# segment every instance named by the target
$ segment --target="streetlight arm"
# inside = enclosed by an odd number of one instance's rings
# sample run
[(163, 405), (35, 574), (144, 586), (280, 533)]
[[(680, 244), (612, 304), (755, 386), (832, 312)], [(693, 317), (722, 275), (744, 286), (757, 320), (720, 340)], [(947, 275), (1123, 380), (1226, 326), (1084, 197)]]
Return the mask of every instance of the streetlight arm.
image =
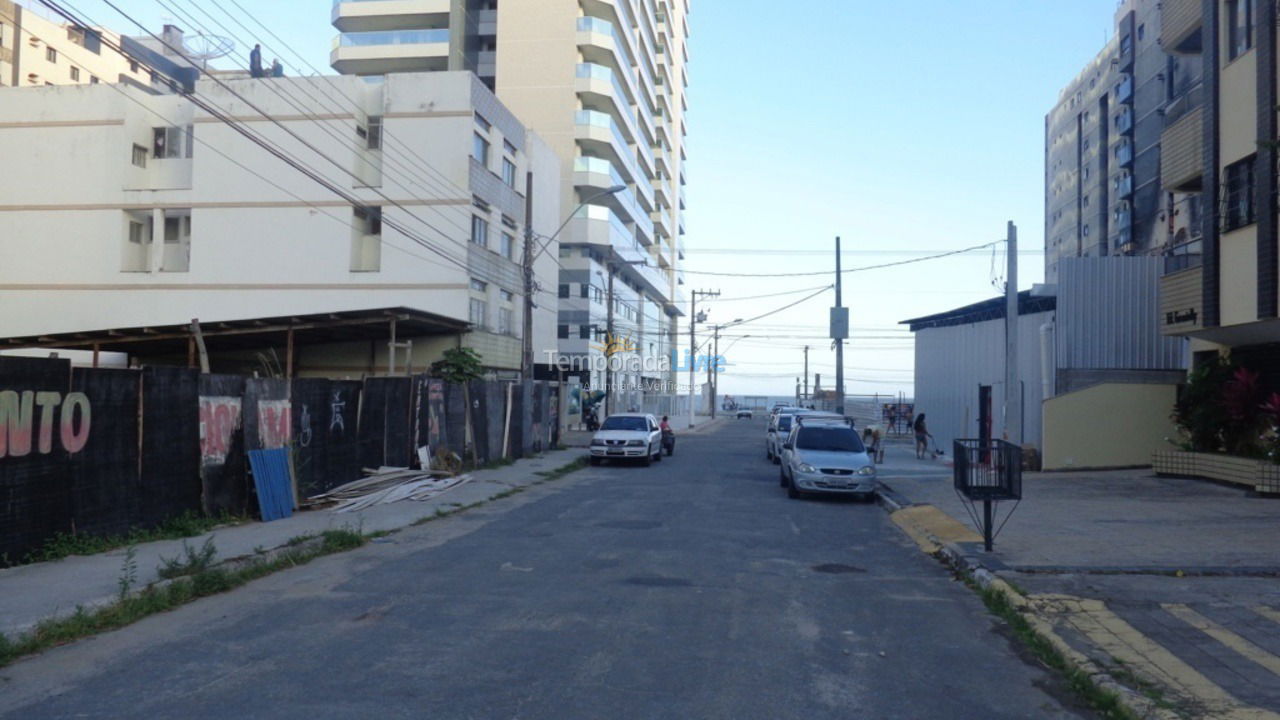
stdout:
[(616, 185), (592, 195), (582, 201), (565, 219), (553, 234), (546, 239), (546, 240), (533, 256), (531, 262), (536, 261), (540, 256), (567, 226), (582, 208), (598, 198), (618, 193), (626, 189), (626, 186), (620, 185)]

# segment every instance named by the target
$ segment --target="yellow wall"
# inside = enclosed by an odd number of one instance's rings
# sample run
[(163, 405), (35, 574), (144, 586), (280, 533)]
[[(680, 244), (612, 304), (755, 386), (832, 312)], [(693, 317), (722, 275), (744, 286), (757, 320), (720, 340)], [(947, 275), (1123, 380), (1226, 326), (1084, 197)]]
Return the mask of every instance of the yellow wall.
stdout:
[(1152, 451), (1171, 448), (1166, 438), (1176, 437), (1176, 429), (1170, 418), (1176, 397), (1176, 386), (1147, 384), (1103, 384), (1048, 400), (1044, 403), (1043, 466), (1045, 470), (1056, 470), (1150, 465)]
[(1257, 321), (1257, 292), (1258, 288), (1257, 261), (1257, 225), (1250, 225), (1239, 230), (1223, 234), (1220, 241), (1220, 276), (1223, 280), (1220, 289), (1220, 324), (1224, 326)]
[(1225, 166), (1257, 152), (1257, 50), (1250, 50), (1222, 68), (1220, 95), (1221, 103), (1219, 132), (1221, 147), (1221, 167)]

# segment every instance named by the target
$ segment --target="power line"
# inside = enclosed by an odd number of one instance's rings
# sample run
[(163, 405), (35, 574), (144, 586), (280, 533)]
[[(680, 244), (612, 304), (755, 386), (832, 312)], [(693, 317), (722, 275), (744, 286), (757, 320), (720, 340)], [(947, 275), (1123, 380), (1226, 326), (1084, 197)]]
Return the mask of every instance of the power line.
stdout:
[[(861, 272), (907, 265), (967, 253), (988, 248), (1006, 241), (999, 240), (966, 248), (913, 259), (862, 267), (841, 270), (843, 274)], [(805, 277), (831, 275), (831, 270), (809, 272), (791, 273), (733, 273), (713, 271), (699, 271), (684, 269), (684, 273), (691, 274), (726, 277), (768, 278), (787, 277)]]

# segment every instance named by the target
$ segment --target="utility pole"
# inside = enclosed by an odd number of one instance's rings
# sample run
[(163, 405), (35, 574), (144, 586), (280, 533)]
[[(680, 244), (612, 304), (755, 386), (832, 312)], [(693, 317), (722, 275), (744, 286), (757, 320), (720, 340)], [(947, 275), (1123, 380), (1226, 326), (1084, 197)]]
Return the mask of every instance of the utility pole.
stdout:
[(719, 297), (720, 291), (693, 290), (690, 295), (691, 306), (690, 311), (690, 344), (688, 361), (689, 365), (689, 428), (695, 427), (695, 369), (696, 339), (696, 325), (700, 319), (696, 311), (698, 297)]
[(1019, 447), (1022, 443), (1022, 392), (1018, 369), (1018, 329), (1019, 315), (1017, 265), (1017, 228), (1013, 222), (1009, 221), (1007, 227), (1007, 257), (1006, 308), (1005, 329), (1006, 339), (1005, 420), (1005, 439)]
[(836, 346), (836, 412), (842, 416), (845, 411), (845, 397), (844, 374), (844, 340), (848, 335), (848, 314), (842, 303), (841, 241), (840, 237), (836, 237), (836, 280), (835, 284), (836, 306), (832, 311), (831, 334)]
[(616, 347), (614, 336), (614, 316), (616, 300), (614, 294), (614, 266), (609, 262), (606, 266), (607, 274), (607, 313), (604, 357), (605, 361), (605, 377), (604, 418), (609, 417), (612, 409), (612, 399), (614, 391), (612, 377), (612, 355), (610, 351)]
[(535, 308), (534, 295), (534, 255), (533, 246), (534, 242), (533, 219), (533, 172), (528, 172), (526, 179), (526, 210), (522, 265), (524, 285), (524, 311), (522, 335), (522, 379), (533, 380), (533, 313)]
[(804, 369), (803, 392), (801, 399), (806, 398), (809, 394), (809, 354), (810, 346), (806, 345), (804, 348)]

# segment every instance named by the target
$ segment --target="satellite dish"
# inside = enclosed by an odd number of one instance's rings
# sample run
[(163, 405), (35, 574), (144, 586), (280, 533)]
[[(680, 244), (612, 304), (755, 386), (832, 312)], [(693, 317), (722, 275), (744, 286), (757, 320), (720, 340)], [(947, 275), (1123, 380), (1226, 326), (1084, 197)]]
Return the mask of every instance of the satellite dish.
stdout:
[(183, 38), (184, 52), (189, 58), (204, 67), (211, 61), (231, 54), (235, 48), (234, 42), (230, 38), (200, 32), (187, 35)]

